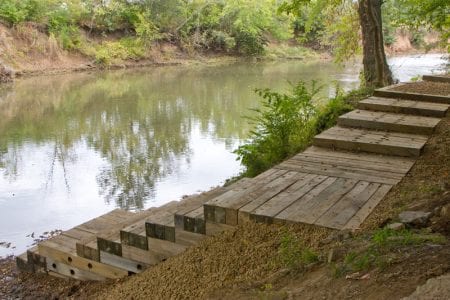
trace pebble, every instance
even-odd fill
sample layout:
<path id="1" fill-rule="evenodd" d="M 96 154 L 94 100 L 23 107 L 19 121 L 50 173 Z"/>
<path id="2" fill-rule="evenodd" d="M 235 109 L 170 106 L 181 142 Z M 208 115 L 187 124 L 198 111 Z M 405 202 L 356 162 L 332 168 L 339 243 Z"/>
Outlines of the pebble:
<path id="1" fill-rule="evenodd" d="M 387 225 L 387 228 L 395 231 L 399 231 L 403 229 L 405 229 L 405 224 L 401 223 L 392 223 Z"/>

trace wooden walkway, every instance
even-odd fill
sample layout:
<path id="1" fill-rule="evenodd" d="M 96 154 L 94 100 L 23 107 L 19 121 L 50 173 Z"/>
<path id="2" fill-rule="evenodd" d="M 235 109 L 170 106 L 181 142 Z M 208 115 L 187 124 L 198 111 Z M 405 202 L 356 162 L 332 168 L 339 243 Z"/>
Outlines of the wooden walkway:
<path id="1" fill-rule="evenodd" d="M 206 237 L 250 220 L 268 223 L 306 223 L 336 229 L 357 229 L 395 184 L 399 182 L 410 170 L 436 126 L 449 110 L 450 96 L 435 96 L 391 91 L 389 87 L 375 91 L 374 96 L 360 102 L 357 109 L 340 117 L 336 126 L 321 133 L 314 138 L 313 146 L 252 179 L 245 178 L 227 187 L 218 188 L 205 193 L 138 213 L 116 210 L 71 229 L 54 238 L 40 243 L 17 258 L 17 265 L 22 270 L 47 273 L 51 275 L 86 280 L 103 280 L 107 278 L 120 278 L 143 270 L 183 251 L 188 247 L 199 243 Z M 432 81 L 448 81 L 449 77 L 429 76 L 423 78 Z"/>

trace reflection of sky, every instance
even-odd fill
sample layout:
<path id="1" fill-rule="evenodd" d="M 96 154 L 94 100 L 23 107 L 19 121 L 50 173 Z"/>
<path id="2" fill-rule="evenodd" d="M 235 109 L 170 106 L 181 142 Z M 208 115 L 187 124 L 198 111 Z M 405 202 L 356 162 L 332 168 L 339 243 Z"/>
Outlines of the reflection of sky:
<path id="1" fill-rule="evenodd" d="M 22 159 L 17 162 L 17 175 L 8 175 L 0 176 L 0 242 L 7 241 L 13 243 L 17 250 L 0 248 L 0 256 L 12 253 L 19 253 L 32 243 L 32 239 L 24 237 L 34 232 L 38 235 L 54 229 L 67 229 L 116 208 L 113 200 L 108 204 L 101 195 L 96 178 L 101 169 L 108 166 L 108 162 L 82 140 L 75 143 L 71 148 L 65 164 L 65 178 L 62 164 L 57 160 L 54 165 L 53 174 L 50 178 L 54 147 L 51 140 L 38 145 L 32 142 L 23 143 L 17 151 Z M 174 157 L 176 168 L 166 176 L 155 182 L 153 197 L 145 202 L 145 207 L 159 206 L 169 201 L 179 199 L 183 195 L 195 193 L 223 183 L 225 179 L 237 174 L 241 168 L 231 152 L 241 141 L 232 137 L 218 137 L 214 123 L 202 128 L 195 118 L 188 139 L 189 154 Z M 248 88 L 244 91 L 247 95 L 241 95 L 224 86 L 220 93 L 228 101 L 240 101 L 239 97 L 248 97 L 253 89 L 268 86 L 279 90 L 279 86 L 286 85 L 287 80 L 294 82 L 301 79 L 308 81 L 315 78 L 320 74 L 321 80 L 338 81 L 343 89 L 347 90 L 357 87 L 360 67 L 358 63 L 350 64 L 344 68 L 332 68 L 322 62 L 315 67 L 302 68 L 300 62 L 292 62 L 287 72 L 285 63 L 271 64 L 260 73 L 253 71 L 252 75 L 248 75 Z M 395 76 L 403 82 L 418 74 L 429 74 L 446 62 L 437 55 L 397 57 L 389 59 Z M 323 89 L 324 96 L 334 94 L 334 87 Z M 11 150 L 5 155 L 12 161 L 15 155 Z M 261 65 L 248 65 L 249 73 Z M 182 105 L 181 97 L 176 103 Z M 171 81 L 165 84 L 176 84 Z M 236 82 L 241 79 L 237 75 Z"/>

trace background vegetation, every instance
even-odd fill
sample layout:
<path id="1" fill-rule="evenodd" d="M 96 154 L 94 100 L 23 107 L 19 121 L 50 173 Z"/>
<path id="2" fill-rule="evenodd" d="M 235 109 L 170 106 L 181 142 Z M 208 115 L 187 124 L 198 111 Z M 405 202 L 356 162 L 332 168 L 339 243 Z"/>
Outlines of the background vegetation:
<path id="1" fill-rule="evenodd" d="M 296 53 L 283 53 L 290 50 L 268 51 L 272 54 L 284 57 L 307 56 L 303 46 L 318 49 L 331 50 L 339 62 L 359 52 L 358 20 L 354 0 L 322 0 L 298 1 L 264 0 L 195 0 L 191 1 L 181 0 L 1 0 L 0 5 L 0 22 L 13 28 L 32 27 L 47 34 L 50 40 L 55 41 L 63 50 L 79 52 L 94 58 L 97 63 L 109 64 L 117 60 L 136 59 L 146 58 L 152 46 L 162 43 L 171 43 L 188 53 L 201 51 L 249 56 L 259 56 L 267 53 L 267 45 L 289 42 L 296 45 Z M 394 43 L 397 28 L 406 28 L 414 33 L 410 37 L 417 45 L 423 40 L 423 28 L 427 26 L 442 33 L 442 41 L 446 41 L 449 31 L 448 4 L 443 0 L 432 0 L 425 3 L 415 0 L 391 0 L 384 3 L 385 35 L 387 45 Z"/>

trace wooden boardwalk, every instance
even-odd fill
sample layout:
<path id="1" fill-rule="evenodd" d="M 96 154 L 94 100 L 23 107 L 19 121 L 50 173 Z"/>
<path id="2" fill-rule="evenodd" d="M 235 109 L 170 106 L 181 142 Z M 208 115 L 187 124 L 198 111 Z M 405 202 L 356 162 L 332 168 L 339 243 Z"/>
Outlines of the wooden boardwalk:
<path id="1" fill-rule="evenodd" d="M 435 96 L 391 91 L 389 87 L 375 91 L 374 96 L 360 102 L 357 109 L 340 117 L 336 126 L 321 133 L 314 138 L 313 146 L 254 178 L 245 178 L 227 187 L 218 188 L 205 193 L 138 213 L 116 210 L 64 232 L 59 236 L 40 243 L 17 258 L 17 264 L 21 270 L 47 273 L 51 275 L 86 280 L 103 280 L 107 278 L 118 278 L 141 272 L 145 269 L 183 251 L 188 247 L 199 243 L 206 237 L 240 224 L 250 221 L 270 223 L 306 223 L 340 230 L 358 228 L 394 185 L 398 183 L 410 170 L 436 126 L 449 111 L 450 96 Z M 431 81 L 446 81 L 449 77 L 429 76 L 424 78 Z"/>

